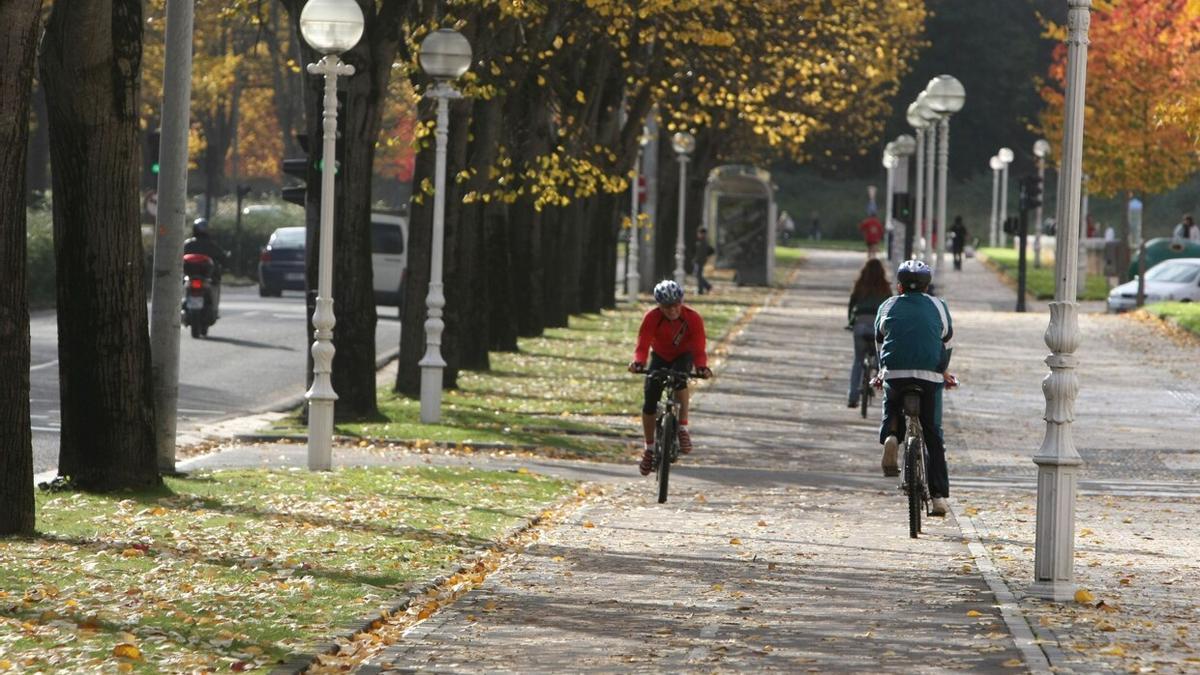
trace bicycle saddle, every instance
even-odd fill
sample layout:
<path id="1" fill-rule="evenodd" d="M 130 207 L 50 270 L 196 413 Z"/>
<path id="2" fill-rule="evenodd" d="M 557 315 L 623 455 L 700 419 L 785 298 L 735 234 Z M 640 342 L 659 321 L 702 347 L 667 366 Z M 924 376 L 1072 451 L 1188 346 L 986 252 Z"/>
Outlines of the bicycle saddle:
<path id="1" fill-rule="evenodd" d="M 911 385 L 906 387 L 899 392 L 902 398 L 903 412 L 907 415 L 919 416 L 920 412 L 923 389 L 917 385 Z"/>

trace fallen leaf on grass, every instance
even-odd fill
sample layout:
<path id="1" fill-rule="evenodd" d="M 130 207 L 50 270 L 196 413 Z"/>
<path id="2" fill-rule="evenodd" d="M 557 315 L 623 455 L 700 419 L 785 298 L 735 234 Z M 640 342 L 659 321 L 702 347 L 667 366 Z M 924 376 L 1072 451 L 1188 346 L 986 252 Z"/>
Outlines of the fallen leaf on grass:
<path id="1" fill-rule="evenodd" d="M 1016 658 L 1012 658 L 1002 663 L 1003 666 L 1009 668 L 1019 668 L 1024 666 L 1024 664 L 1021 660 Z"/>
<path id="2" fill-rule="evenodd" d="M 136 660 L 141 658 L 141 652 L 136 646 L 127 643 L 123 643 L 114 647 L 112 654 L 117 657 Z"/>
<path id="3" fill-rule="evenodd" d="M 734 538 L 730 539 L 730 545 L 741 545 L 742 541 L 738 538 Z"/>
<path id="4" fill-rule="evenodd" d="M 1109 647 L 1099 651 L 1100 655 L 1121 656 L 1125 656 L 1125 650 L 1121 646 L 1117 645 L 1113 645 Z"/>
<path id="5" fill-rule="evenodd" d="M 761 519 L 757 522 L 757 526 L 762 527 L 766 527 L 768 523 L 764 520 L 762 520 Z"/>
<path id="6" fill-rule="evenodd" d="M 1086 589 L 1080 588 L 1074 593 L 1074 600 L 1078 603 L 1091 603 L 1095 601 L 1095 597 L 1091 592 Z"/>
<path id="7" fill-rule="evenodd" d="M 585 528 L 593 528 L 596 526 L 589 520 L 585 520 L 581 525 Z"/>
<path id="8" fill-rule="evenodd" d="M 977 617 L 982 616 L 984 615 L 980 612 L 976 610 L 970 610 L 965 613 L 969 617 Z"/>

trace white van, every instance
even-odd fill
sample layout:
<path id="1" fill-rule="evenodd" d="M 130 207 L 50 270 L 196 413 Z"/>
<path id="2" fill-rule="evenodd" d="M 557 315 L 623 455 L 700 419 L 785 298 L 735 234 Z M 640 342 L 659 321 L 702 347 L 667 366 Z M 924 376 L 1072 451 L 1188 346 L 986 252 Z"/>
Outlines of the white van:
<path id="1" fill-rule="evenodd" d="M 404 216 L 383 212 L 371 212 L 371 222 L 373 286 L 376 304 L 399 306 L 402 302 L 406 273 L 408 220 Z"/>

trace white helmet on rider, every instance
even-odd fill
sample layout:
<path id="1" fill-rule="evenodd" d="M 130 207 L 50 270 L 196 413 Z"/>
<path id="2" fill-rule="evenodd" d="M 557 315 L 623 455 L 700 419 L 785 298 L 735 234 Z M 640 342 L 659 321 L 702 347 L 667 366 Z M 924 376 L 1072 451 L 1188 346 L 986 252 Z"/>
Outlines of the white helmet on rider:
<path id="1" fill-rule="evenodd" d="M 682 302 L 684 295 L 684 290 L 678 283 L 673 280 L 668 279 L 660 281 L 654 288 L 653 293 L 656 302 L 661 305 L 670 305 Z"/>

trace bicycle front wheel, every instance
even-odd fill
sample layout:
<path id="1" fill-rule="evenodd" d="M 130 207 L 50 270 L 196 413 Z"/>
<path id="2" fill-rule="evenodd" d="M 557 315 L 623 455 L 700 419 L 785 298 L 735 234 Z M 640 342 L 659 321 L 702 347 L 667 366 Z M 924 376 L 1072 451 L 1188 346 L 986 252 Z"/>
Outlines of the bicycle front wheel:
<path id="1" fill-rule="evenodd" d="M 677 431 L 677 425 L 672 415 L 665 415 L 658 430 L 658 437 L 656 445 L 658 450 L 657 463 L 658 503 L 665 503 L 667 499 L 671 458 L 677 451 L 675 446 L 678 442 Z"/>
<path id="2" fill-rule="evenodd" d="M 905 483 L 908 500 L 909 524 L 910 538 L 917 538 L 921 530 L 921 512 L 923 492 L 923 487 L 921 483 L 921 463 L 922 450 L 920 440 L 908 436 L 905 440 L 905 452 L 904 461 Z"/>
<path id="3" fill-rule="evenodd" d="M 862 387 L 861 397 L 860 401 L 861 413 L 862 418 L 866 420 L 871 397 L 873 394 L 869 381 L 864 379 Z"/>

